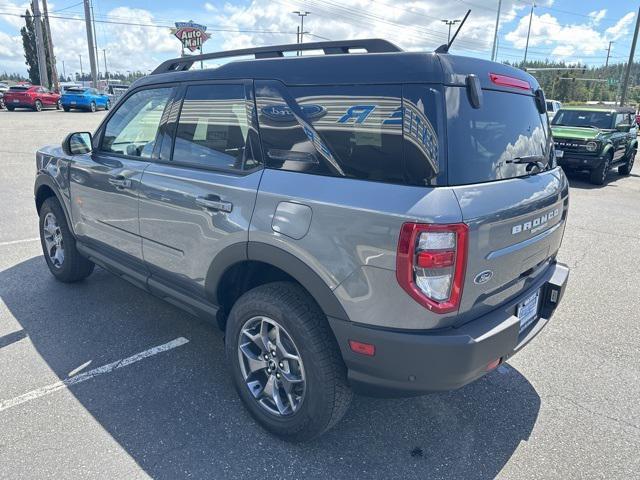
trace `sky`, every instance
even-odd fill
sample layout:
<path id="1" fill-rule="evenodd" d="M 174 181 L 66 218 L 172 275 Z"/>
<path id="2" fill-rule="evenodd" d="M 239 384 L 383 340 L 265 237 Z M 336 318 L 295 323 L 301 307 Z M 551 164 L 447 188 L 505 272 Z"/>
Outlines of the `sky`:
<path id="1" fill-rule="evenodd" d="M 441 19 L 462 19 L 467 9 L 471 9 L 470 16 L 450 52 L 490 59 L 499 0 L 172 0 L 93 0 L 100 60 L 100 71 L 104 70 L 104 49 L 109 71 L 149 71 L 164 60 L 180 55 L 180 42 L 168 31 L 174 22 L 191 20 L 207 26 L 211 37 L 204 45 L 204 52 L 295 42 L 299 17 L 292 11 L 301 10 L 312 12 L 305 18 L 305 41 L 379 37 L 389 40 L 407 50 L 432 50 L 447 40 L 448 28 Z M 546 59 L 600 65 L 604 64 L 608 45 L 612 42 L 610 63 L 625 62 L 628 56 L 640 0 L 536 0 L 532 21 L 528 59 Z M 69 75 L 80 71 L 80 54 L 84 71 L 88 71 L 88 54 L 83 5 L 81 0 L 47 0 L 58 70 Z M 21 17 L 30 2 L 18 0 L 0 0 L 0 72 L 27 74 L 19 29 L 25 24 Z M 498 60 L 516 62 L 523 59 L 532 0 L 502 0 L 498 45 Z"/>

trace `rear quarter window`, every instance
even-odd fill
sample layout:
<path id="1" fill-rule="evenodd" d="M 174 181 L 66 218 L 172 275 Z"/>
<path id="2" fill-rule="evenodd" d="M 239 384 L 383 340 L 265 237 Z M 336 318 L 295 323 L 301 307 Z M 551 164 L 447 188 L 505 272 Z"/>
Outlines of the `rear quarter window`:
<path id="1" fill-rule="evenodd" d="M 435 123 L 427 119 L 433 112 L 425 110 L 424 99 L 416 92 L 414 102 L 403 102 L 402 85 L 315 86 L 305 87 L 285 87 L 277 82 L 256 82 L 256 101 L 262 141 L 268 167 L 314 174 L 335 176 L 382 182 L 418 185 L 427 185 L 436 177 L 438 170 L 438 144 Z"/>

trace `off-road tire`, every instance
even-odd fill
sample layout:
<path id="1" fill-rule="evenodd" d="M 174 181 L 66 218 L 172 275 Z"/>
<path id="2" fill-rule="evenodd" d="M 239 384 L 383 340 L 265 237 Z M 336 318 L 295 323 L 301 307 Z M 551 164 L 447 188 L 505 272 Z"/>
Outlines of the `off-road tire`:
<path id="1" fill-rule="evenodd" d="M 40 220 L 39 227 L 41 243 L 44 256 L 50 271 L 58 281 L 68 283 L 72 283 L 82 280 L 90 275 L 95 267 L 94 263 L 85 258 L 77 251 L 75 239 L 67 225 L 66 218 L 61 206 L 55 197 L 49 197 L 43 203 L 39 211 Z M 48 213 L 52 213 L 55 217 L 59 226 L 63 241 L 64 247 L 64 260 L 60 266 L 55 266 L 52 261 L 47 251 L 44 235 L 44 221 Z"/>
<path id="2" fill-rule="evenodd" d="M 232 380 L 241 400 L 257 422 L 274 435 L 289 441 L 307 441 L 320 435 L 336 424 L 346 412 L 353 394 L 347 383 L 347 372 L 334 336 L 323 313 L 310 295 L 299 285 L 289 282 L 274 282 L 257 287 L 243 294 L 232 307 L 226 326 L 226 353 L 231 365 Z M 247 321 L 258 316 L 267 317 L 276 321 L 284 328 L 297 347 L 304 366 L 306 384 L 304 397 L 297 411 L 287 416 L 277 416 L 265 410 L 253 396 L 242 375 L 238 351 L 241 331 Z"/>
<path id="3" fill-rule="evenodd" d="M 595 185 L 605 185 L 607 175 L 609 171 L 612 160 L 612 155 L 608 154 L 601 164 L 590 172 L 590 182 Z"/>
<path id="4" fill-rule="evenodd" d="M 630 153 L 626 163 L 625 164 L 618 167 L 618 173 L 623 176 L 626 176 L 630 174 L 633 167 L 637 152 L 636 148 L 630 152 Z"/>

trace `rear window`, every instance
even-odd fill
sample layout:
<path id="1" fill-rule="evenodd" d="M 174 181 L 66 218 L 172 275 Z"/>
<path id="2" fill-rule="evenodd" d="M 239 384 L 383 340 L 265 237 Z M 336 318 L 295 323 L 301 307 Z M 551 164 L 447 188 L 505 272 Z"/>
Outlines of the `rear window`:
<path id="1" fill-rule="evenodd" d="M 87 90 L 83 88 L 67 88 L 65 91 L 65 92 L 70 93 L 83 93 Z"/>
<path id="2" fill-rule="evenodd" d="M 549 152 L 549 133 L 546 120 L 539 112 L 533 96 L 484 89 L 482 105 L 477 109 L 473 108 L 467 98 L 466 89 L 462 87 L 446 87 L 446 96 L 448 147 L 448 184 L 455 185 L 493 181 L 527 175 L 526 165 L 509 162 L 519 157 L 542 156 L 547 157 Z"/>
<path id="3" fill-rule="evenodd" d="M 8 89 L 11 91 L 26 91 L 30 89 L 32 87 L 20 86 L 13 86 Z"/>
<path id="4" fill-rule="evenodd" d="M 552 124 L 560 126 L 568 126 L 607 129 L 613 128 L 614 113 L 605 111 L 595 111 L 565 110 L 560 110 L 553 119 Z"/>

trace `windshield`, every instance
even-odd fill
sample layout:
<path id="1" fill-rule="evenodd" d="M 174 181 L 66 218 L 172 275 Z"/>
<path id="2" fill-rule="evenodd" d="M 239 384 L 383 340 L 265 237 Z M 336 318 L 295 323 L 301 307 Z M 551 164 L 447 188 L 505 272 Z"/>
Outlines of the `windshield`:
<path id="1" fill-rule="evenodd" d="M 529 175 L 527 160 L 538 161 L 546 166 L 550 151 L 548 125 L 546 114 L 540 115 L 533 96 L 487 90 L 483 90 L 483 99 L 480 108 L 476 109 L 471 106 L 464 87 L 447 87 L 446 101 L 448 122 L 448 179 L 450 185 L 456 185 L 491 181 Z"/>
<path id="2" fill-rule="evenodd" d="M 582 127 L 604 129 L 611 129 L 613 123 L 614 115 L 612 112 L 602 111 L 595 111 L 565 110 L 560 110 L 555 116 L 552 122 L 552 125 Z"/>

